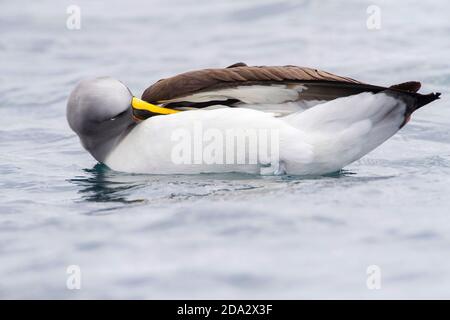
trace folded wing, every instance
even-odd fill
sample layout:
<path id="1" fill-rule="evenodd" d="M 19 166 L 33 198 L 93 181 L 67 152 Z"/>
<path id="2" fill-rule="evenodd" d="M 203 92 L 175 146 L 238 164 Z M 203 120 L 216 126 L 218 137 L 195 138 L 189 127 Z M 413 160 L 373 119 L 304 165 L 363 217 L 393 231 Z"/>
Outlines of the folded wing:
<path id="1" fill-rule="evenodd" d="M 142 100 L 177 110 L 187 110 L 205 108 L 230 107 L 237 107 L 250 108 L 273 113 L 277 116 L 282 116 L 307 109 L 311 107 L 337 98 L 349 96 L 365 92 L 377 93 L 383 91 L 408 100 L 407 116 L 420 107 L 438 98 L 439 94 L 422 95 L 417 93 L 421 83 L 413 81 L 392 86 L 388 88 L 364 83 L 353 79 L 332 74 L 321 70 L 295 66 L 248 66 L 243 63 L 237 63 L 227 68 L 206 69 L 187 72 L 170 78 L 160 80 L 145 90 L 142 96 Z"/>

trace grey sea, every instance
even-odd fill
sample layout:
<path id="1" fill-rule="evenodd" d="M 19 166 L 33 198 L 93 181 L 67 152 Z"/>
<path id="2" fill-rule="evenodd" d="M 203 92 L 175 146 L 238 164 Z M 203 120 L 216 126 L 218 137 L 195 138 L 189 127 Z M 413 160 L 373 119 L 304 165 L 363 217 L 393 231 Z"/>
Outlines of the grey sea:
<path id="1" fill-rule="evenodd" d="M 450 71 L 450 2 L 442 1 L 196 1 L 42 1 L 1 1 L 0 22 L 0 298 L 50 298 L 71 299 L 94 298 L 158 299 L 169 298 L 268 298 L 338 298 L 387 299 L 396 298 L 450 298 Z M 416 112 L 411 122 L 391 139 L 365 157 L 334 174 L 311 178 L 288 176 L 267 177 L 235 174 L 217 175 L 144 175 L 117 173 L 98 163 L 82 148 L 76 135 L 69 129 L 65 116 L 66 98 L 77 82 L 86 77 L 110 75 L 126 83 L 137 97 L 150 83 L 192 69 L 227 66 L 240 60 L 251 65 L 297 65 L 314 67 L 382 86 L 413 80 L 422 81 L 422 92 L 441 92 L 443 98 Z M 80 9 L 80 25 L 73 24 L 73 3 Z"/>

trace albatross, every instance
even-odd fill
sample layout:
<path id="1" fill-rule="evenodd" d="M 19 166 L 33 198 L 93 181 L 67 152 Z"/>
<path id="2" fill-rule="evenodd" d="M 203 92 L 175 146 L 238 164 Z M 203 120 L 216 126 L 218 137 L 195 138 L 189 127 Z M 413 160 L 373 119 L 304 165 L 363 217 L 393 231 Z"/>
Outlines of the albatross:
<path id="1" fill-rule="evenodd" d="M 243 63 L 237 63 L 226 68 L 216 68 L 191 71 L 158 81 L 146 89 L 139 100 L 122 82 L 109 77 L 101 77 L 81 81 L 70 94 L 67 105 L 67 119 L 71 128 L 79 137 L 82 145 L 96 160 L 114 170 L 131 173 L 164 174 L 185 174 L 235 172 L 268 175 L 320 175 L 336 172 L 367 154 L 392 136 L 406 124 L 414 111 L 439 98 L 440 93 L 419 94 L 420 82 L 412 81 L 386 87 L 369 84 L 316 69 L 296 66 L 248 66 Z"/>

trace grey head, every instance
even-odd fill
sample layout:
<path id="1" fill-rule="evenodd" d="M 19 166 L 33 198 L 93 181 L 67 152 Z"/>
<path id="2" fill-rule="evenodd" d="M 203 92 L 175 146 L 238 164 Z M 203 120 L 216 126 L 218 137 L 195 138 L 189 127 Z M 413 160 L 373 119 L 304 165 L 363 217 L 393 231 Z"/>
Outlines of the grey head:
<path id="1" fill-rule="evenodd" d="M 99 162 L 103 162 L 109 153 L 120 141 L 135 125 L 132 114 L 132 109 L 131 104 L 133 96 L 129 89 L 121 82 L 110 77 L 102 77 L 81 81 L 70 94 L 67 105 L 67 119 L 71 128 L 79 137 L 84 148 Z"/>

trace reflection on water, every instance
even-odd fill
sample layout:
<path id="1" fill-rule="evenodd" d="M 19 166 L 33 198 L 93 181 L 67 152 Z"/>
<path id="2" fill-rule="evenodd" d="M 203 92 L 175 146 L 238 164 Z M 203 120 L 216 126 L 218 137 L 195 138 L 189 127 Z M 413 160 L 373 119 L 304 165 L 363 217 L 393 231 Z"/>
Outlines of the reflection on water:
<path id="1" fill-rule="evenodd" d="M 179 201 L 225 194 L 246 192 L 256 189 L 266 189 L 275 187 L 279 189 L 291 189 L 305 181 L 347 178 L 357 174 L 347 170 L 343 170 L 322 176 L 294 176 L 290 175 L 278 176 L 263 176 L 239 173 L 211 173 L 195 175 L 158 175 L 132 174 L 113 171 L 103 164 L 98 163 L 92 168 L 83 170 L 85 174 L 67 180 L 80 188 L 78 192 L 81 196 L 81 201 L 98 202 L 113 202 L 125 204 L 131 204 L 153 202 L 160 200 L 169 201 Z M 139 194 L 138 190 L 142 191 L 140 197 L 136 198 Z"/>
<path id="2" fill-rule="evenodd" d="M 133 203 L 137 203 L 145 201 L 144 199 L 129 199 L 129 191 L 140 188 L 146 185 L 147 179 L 143 175 L 126 174 L 115 172 L 104 165 L 99 163 L 90 169 L 84 169 L 86 175 L 73 178 L 68 181 L 80 187 L 79 193 L 82 194 L 82 200 L 97 202 L 118 202 L 126 204 Z"/>

